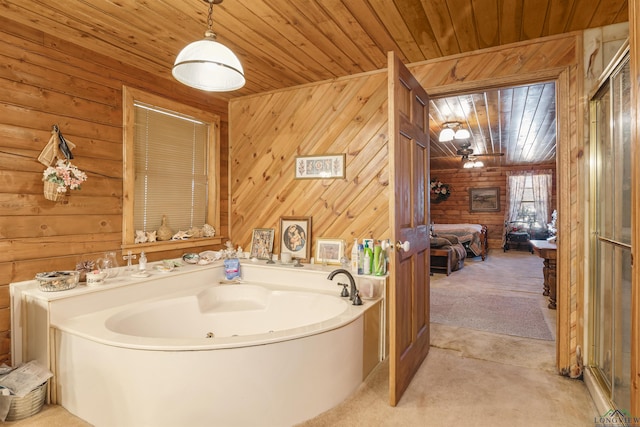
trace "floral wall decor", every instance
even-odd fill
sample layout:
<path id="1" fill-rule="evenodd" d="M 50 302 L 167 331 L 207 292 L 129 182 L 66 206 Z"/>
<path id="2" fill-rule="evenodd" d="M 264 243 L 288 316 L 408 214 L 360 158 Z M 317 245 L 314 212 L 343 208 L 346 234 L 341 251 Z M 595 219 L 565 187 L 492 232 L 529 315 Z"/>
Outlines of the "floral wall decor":
<path id="1" fill-rule="evenodd" d="M 68 189 L 76 190 L 81 188 L 81 184 L 87 180 L 87 175 L 68 161 L 59 159 L 55 166 L 48 166 L 43 173 L 43 180 L 45 183 L 45 189 L 44 193 L 46 199 L 58 202 Z"/>
<path id="2" fill-rule="evenodd" d="M 443 183 L 436 178 L 432 178 L 430 184 L 430 197 L 432 202 L 437 203 L 441 202 L 448 199 L 451 193 L 451 191 L 448 184 Z"/>

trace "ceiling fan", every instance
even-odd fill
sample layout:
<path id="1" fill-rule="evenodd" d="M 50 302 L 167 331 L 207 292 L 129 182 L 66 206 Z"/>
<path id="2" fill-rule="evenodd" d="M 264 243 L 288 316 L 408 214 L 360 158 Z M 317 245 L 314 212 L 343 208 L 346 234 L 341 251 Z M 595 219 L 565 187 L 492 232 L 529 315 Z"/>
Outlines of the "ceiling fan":
<path id="1" fill-rule="evenodd" d="M 476 157 L 487 156 L 485 157 L 496 156 L 504 156 L 504 153 L 499 152 L 497 153 L 475 154 L 471 146 L 470 142 L 465 142 L 461 144 L 460 148 L 457 149 L 456 154 L 461 156 L 462 161 L 468 160 L 470 156 Z"/>

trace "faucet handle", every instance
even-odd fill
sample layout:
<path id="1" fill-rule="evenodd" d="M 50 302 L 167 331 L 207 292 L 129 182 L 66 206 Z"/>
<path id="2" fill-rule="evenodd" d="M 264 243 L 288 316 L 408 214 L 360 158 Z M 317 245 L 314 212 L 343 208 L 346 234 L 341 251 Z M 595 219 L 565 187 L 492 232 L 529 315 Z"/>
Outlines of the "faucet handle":
<path id="1" fill-rule="evenodd" d="M 343 288 L 341 292 L 341 297 L 349 297 L 349 290 L 348 292 L 347 287 L 348 285 L 344 283 L 338 283 L 338 286 L 343 286 Z"/>
<path id="2" fill-rule="evenodd" d="M 352 305 L 354 305 L 358 306 L 363 304 L 362 300 L 359 294 L 359 290 L 355 289 L 355 294 L 353 298 L 353 302 Z"/>

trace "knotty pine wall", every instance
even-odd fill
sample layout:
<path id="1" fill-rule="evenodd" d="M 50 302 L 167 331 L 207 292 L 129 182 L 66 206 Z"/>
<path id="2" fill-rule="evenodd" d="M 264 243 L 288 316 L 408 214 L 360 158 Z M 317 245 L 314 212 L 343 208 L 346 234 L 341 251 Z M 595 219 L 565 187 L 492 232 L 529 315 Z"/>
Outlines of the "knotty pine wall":
<path id="1" fill-rule="evenodd" d="M 312 242 L 319 238 L 340 238 L 347 242 L 349 252 L 354 238 L 389 238 L 387 123 L 387 81 L 385 71 L 266 94 L 235 99 L 230 104 L 231 232 L 234 242 L 249 248 L 252 230 L 256 228 L 273 228 L 277 231 L 273 253 L 280 253 L 279 224 L 281 216 L 312 217 Z M 346 179 L 294 180 L 294 164 L 296 155 L 346 153 Z"/>
<path id="2" fill-rule="evenodd" d="M 252 96 L 233 99 L 229 104 L 230 142 L 230 232 L 235 243 L 248 247 L 253 228 L 274 228 L 276 232 L 275 254 L 279 252 L 280 216 L 312 216 L 312 240 L 323 237 L 344 239 L 350 245 L 354 237 L 386 238 L 389 234 L 388 217 L 387 95 L 386 70 L 382 73 L 371 73 Z M 578 76 L 581 80 L 581 33 L 573 33 L 407 65 L 430 94 L 443 96 L 484 87 L 507 86 L 535 81 L 557 80 L 560 118 L 558 159 L 562 167 L 556 182 L 558 194 L 564 194 L 555 204 L 563 209 L 560 220 L 560 230 L 564 244 L 559 253 L 558 281 L 562 281 L 571 302 L 566 311 L 559 310 L 559 323 L 564 322 L 559 335 L 559 366 L 562 370 L 575 363 L 575 349 L 582 337 L 577 332 L 577 291 L 583 282 L 582 271 L 571 267 L 580 266 L 584 241 L 582 229 L 585 195 L 580 183 L 584 181 L 581 131 L 577 125 L 583 116 Z M 319 155 L 332 153 L 346 153 L 346 178 L 342 180 L 295 180 L 293 166 L 296 155 Z M 493 245 L 498 238 L 493 229 L 492 233 Z M 494 218 L 485 218 L 493 223 L 503 223 Z"/>
<path id="3" fill-rule="evenodd" d="M 502 250 L 503 225 L 507 208 L 507 181 L 509 172 L 525 170 L 533 171 L 542 170 L 551 170 L 553 175 L 552 199 L 550 205 L 550 212 L 557 207 L 556 202 L 555 177 L 555 163 L 545 165 L 535 165 L 524 167 L 498 167 L 475 169 L 457 169 L 431 170 L 431 177 L 448 184 L 452 191 L 451 195 L 447 200 L 437 203 L 431 203 L 431 220 L 436 223 L 468 223 L 483 224 L 488 227 L 489 251 Z M 500 212 L 470 212 L 469 205 L 469 188 L 498 187 L 500 191 Z"/>
<path id="4" fill-rule="evenodd" d="M 10 361 L 10 330 L 9 283 L 32 279 L 37 272 L 64 269 L 75 269 L 75 263 L 83 259 L 95 259 L 106 251 L 116 251 L 121 256 L 123 151 L 122 142 L 122 85 L 133 87 L 219 114 L 221 118 L 221 178 L 222 207 L 220 235 L 228 235 L 227 102 L 218 101 L 200 91 L 191 90 L 176 82 L 160 79 L 89 50 L 91 40 L 83 47 L 72 45 L 43 32 L 26 28 L 0 17 L 0 181 L 2 185 L 0 192 L 0 362 Z M 51 127 L 58 124 L 64 136 L 76 145 L 73 163 L 88 174 L 88 180 L 79 191 L 73 191 L 66 204 L 48 201 L 43 196 L 42 173 L 45 167 L 36 160 L 50 137 Z M 149 253 L 150 260 L 179 256 L 188 249 L 176 251 Z"/>

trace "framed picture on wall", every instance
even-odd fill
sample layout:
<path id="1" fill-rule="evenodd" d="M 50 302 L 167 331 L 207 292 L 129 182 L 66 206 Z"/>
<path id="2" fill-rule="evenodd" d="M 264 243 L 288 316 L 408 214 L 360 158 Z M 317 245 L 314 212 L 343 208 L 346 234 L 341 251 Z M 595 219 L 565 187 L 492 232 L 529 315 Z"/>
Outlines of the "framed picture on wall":
<path id="1" fill-rule="evenodd" d="M 345 178 L 345 154 L 333 154 L 331 155 L 307 156 L 300 156 L 296 157 L 295 168 L 295 179 L 308 179 Z"/>
<path id="2" fill-rule="evenodd" d="M 311 217 L 281 217 L 280 224 L 280 231 L 281 235 L 280 242 L 280 249 L 281 253 L 290 253 L 292 258 L 307 262 L 310 258 L 311 234 Z"/>
<path id="3" fill-rule="evenodd" d="M 315 257 L 316 263 L 339 265 L 341 264 L 341 260 L 344 255 L 344 248 L 345 244 L 343 240 L 339 239 L 318 238 L 316 242 L 316 252 Z"/>
<path id="4" fill-rule="evenodd" d="M 271 228 L 260 228 L 253 230 L 250 254 L 250 258 L 265 259 L 269 259 L 273 249 L 274 238 L 275 230 Z"/>
<path id="5" fill-rule="evenodd" d="M 499 187 L 488 187 L 484 188 L 469 188 L 469 207 L 470 212 L 493 212 L 500 211 L 500 201 L 499 199 L 500 191 Z"/>

